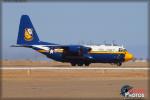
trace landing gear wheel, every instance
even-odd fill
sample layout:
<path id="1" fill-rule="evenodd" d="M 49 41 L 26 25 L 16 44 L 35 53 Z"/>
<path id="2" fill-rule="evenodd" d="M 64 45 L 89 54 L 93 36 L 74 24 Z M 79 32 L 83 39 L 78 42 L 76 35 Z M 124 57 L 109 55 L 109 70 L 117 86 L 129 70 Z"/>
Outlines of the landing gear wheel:
<path id="1" fill-rule="evenodd" d="M 89 66 L 91 64 L 89 63 L 85 63 L 85 66 Z"/>
<path id="2" fill-rule="evenodd" d="M 79 63 L 78 66 L 83 66 L 83 64 L 81 63 Z"/>
<path id="3" fill-rule="evenodd" d="M 121 66 L 122 64 L 123 63 L 119 62 L 118 61 L 117 66 Z"/>
<path id="4" fill-rule="evenodd" d="M 71 66 L 76 66 L 76 63 L 71 63 Z"/>

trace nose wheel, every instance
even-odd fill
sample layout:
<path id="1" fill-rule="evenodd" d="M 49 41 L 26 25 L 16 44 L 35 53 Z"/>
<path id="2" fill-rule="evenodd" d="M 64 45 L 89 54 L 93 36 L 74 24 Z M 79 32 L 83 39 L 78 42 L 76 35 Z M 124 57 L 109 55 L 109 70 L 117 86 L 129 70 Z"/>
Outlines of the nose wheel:
<path id="1" fill-rule="evenodd" d="M 117 66 L 121 66 L 122 64 L 122 62 L 118 62 L 117 64 L 116 62 Z"/>

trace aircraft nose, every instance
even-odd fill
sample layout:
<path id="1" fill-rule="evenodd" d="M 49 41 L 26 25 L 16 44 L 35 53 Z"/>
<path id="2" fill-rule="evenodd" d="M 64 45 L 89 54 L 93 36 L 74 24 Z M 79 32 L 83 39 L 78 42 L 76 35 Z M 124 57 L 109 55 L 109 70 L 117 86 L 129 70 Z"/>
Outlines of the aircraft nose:
<path id="1" fill-rule="evenodd" d="M 128 61 L 133 59 L 134 58 L 133 54 L 127 52 L 125 55 L 125 61 Z"/>

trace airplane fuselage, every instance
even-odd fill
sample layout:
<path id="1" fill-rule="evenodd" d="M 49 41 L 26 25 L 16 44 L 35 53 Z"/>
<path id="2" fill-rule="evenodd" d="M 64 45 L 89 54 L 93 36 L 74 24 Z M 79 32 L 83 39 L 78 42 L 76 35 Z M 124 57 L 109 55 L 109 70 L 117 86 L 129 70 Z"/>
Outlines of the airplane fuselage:
<path id="1" fill-rule="evenodd" d="M 78 53 L 64 54 L 64 49 L 55 48 L 55 46 L 49 46 L 47 47 L 43 45 L 33 45 L 34 47 L 33 49 L 45 55 L 49 58 L 50 58 L 56 61 L 63 62 L 68 62 L 73 64 L 84 65 L 82 64 L 87 64 L 87 65 L 91 63 L 108 63 L 121 64 L 121 63 L 132 59 L 133 57 L 133 55 L 126 51 L 125 48 L 121 47 L 122 46 L 106 45 L 98 45 L 100 46 L 92 45 L 84 45 L 87 47 L 91 48 L 91 49 L 88 53 L 84 55 L 80 55 L 80 57 Z M 82 45 L 69 45 L 72 47 L 79 47 Z"/>

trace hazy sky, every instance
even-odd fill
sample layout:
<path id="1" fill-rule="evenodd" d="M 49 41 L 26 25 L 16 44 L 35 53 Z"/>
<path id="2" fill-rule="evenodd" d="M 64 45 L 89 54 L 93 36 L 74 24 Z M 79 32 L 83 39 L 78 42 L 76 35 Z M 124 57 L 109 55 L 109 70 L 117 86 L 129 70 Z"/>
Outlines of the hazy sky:
<path id="1" fill-rule="evenodd" d="M 140 58 L 147 58 L 148 46 L 148 19 L 147 8 L 148 4 L 143 2 L 103 2 L 42 2 L 35 3 L 3 3 L 2 6 L 2 51 L 4 59 L 32 59 L 36 60 L 43 59 L 41 60 L 48 59 L 44 56 L 31 49 L 25 48 L 13 48 L 9 46 L 16 43 L 17 38 L 19 25 L 21 15 L 25 14 L 29 15 L 39 37 L 43 41 L 62 44 L 77 44 L 82 42 L 87 43 L 91 42 L 101 44 L 105 41 L 110 44 L 114 40 L 119 44 L 123 45 L 129 52 L 133 53 L 135 57 Z"/>

